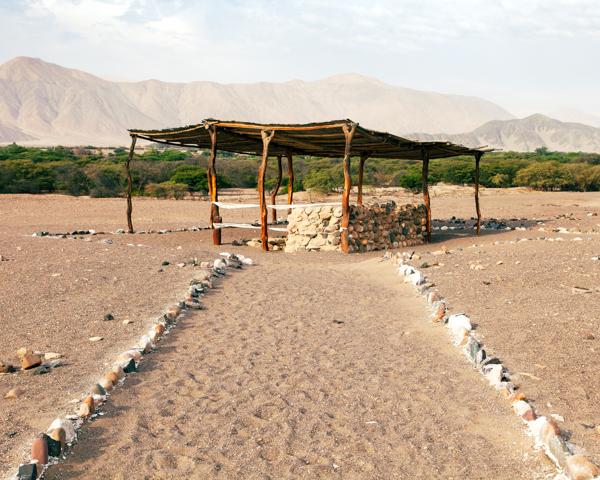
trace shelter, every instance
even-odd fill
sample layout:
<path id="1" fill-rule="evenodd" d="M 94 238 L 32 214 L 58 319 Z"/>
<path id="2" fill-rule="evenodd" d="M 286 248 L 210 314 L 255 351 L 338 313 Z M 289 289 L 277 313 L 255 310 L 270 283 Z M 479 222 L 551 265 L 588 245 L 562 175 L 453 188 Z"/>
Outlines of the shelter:
<path id="1" fill-rule="evenodd" d="M 479 234 L 481 217 L 479 202 L 479 167 L 481 156 L 492 149 L 466 147 L 448 142 L 414 141 L 391 134 L 367 129 L 350 119 L 306 124 L 266 124 L 206 119 L 199 124 L 166 130 L 128 130 L 132 140 L 126 167 L 128 181 L 127 196 L 127 216 L 129 232 L 134 232 L 131 217 L 132 207 L 131 198 L 132 182 L 129 168 L 137 138 L 163 144 L 206 149 L 210 150 L 207 174 L 211 204 L 210 225 L 214 228 L 213 241 L 218 246 L 221 242 L 220 228 L 221 224 L 218 197 L 216 163 L 218 151 L 256 155 L 262 157 L 258 173 L 258 187 L 261 224 L 261 237 L 263 249 L 268 251 L 268 230 L 267 205 L 265 197 L 265 176 L 269 156 L 276 156 L 278 164 L 278 184 L 272 195 L 273 204 L 281 181 L 283 156 L 287 156 L 289 185 L 293 187 L 293 155 L 301 155 L 343 158 L 344 184 L 342 197 L 341 248 L 344 253 L 348 251 L 349 206 L 351 189 L 350 165 L 352 156 L 360 156 L 357 203 L 362 205 L 362 193 L 364 164 L 368 158 L 409 159 L 422 161 L 422 184 L 424 200 L 427 210 L 427 237 L 431 239 L 431 211 L 428 184 L 429 160 L 466 155 L 474 156 L 476 168 L 475 175 L 475 198 L 477 217 L 477 234 Z M 288 204 L 293 206 L 293 188 L 288 189 Z"/>

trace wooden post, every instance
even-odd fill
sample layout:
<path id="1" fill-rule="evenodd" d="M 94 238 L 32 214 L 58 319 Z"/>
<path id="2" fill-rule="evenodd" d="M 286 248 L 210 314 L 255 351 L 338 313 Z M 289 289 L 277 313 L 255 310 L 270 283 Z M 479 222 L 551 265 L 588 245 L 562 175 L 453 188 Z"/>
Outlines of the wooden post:
<path id="1" fill-rule="evenodd" d="M 261 239 L 263 251 L 269 251 L 268 240 L 268 220 L 264 189 L 266 168 L 267 170 L 268 154 L 269 144 L 273 137 L 275 132 L 263 130 L 261 134 L 263 145 L 262 159 L 259 170 L 258 179 L 258 189 L 260 205 L 261 227 Z"/>
<path id="2" fill-rule="evenodd" d="M 428 187 L 429 158 L 429 153 L 424 147 L 421 152 L 422 160 L 422 187 L 424 200 L 426 208 L 426 221 L 427 241 L 430 242 L 431 240 L 431 210 L 430 197 Z"/>
<path id="3" fill-rule="evenodd" d="M 282 178 L 282 155 L 277 155 L 277 164 L 278 172 L 277 181 L 276 185 L 271 193 L 271 204 L 274 205 L 276 204 L 276 197 L 278 193 L 281 184 Z M 277 222 L 277 211 L 273 207 L 272 212 L 272 222 L 275 223 Z"/>
<path id="4" fill-rule="evenodd" d="M 364 166 L 367 159 L 369 155 L 367 152 L 362 152 L 360 158 L 359 171 L 358 184 L 358 188 L 357 205 L 363 205 L 363 184 Z"/>
<path id="5" fill-rule="evenodd" d="M 208 125 L 208 130 L 211 142 L 210 156 L 207 168 L 207 179 L 209 190 L 211 204 L 210 207 L 210 225 L 213 230 L 213 245 L 221 245 L 221 228 L 215 228 L 214 223 L 221 223 L 221 219 L 218 206 L 213 203 L 218 201 L 217 177 L 215 163 L 216 165 L 217 143 L 217 127 L 214 125 Z"/>
<path id="6" fill-rule="evenodd" d="M 288 188 L 287 201 L 288 205 L 293 203 L 294 180 L 293 159 L 292 154 L 288 152 L 287 157 L 288 181 Z M 289 214 L 291 210 L 288 210 L 288 214 Z"/>
<path id="7" fill-rule="evenodd" d="M 352 141 L 356 128 L 356 124 L 347 124 L 342 127 L 345 136 L 344 165 L 344 188 L 342 198 L 342 209 L 341 232 L 341 251 L 345 253 L 349 253 L 349 231 L 348 233 L 350 208 L 349 201 L 351 190 L 351 174 L 350 170 L 351 156 L 351 149 Z"/>
<path id="8" fill-rule="evenodd" d="M 125 163 L 125 167 L 127 179 L 127 189 L 126 194 L 127 206 L 126 215 L 127 213 L 128 233 L 134 233 L 132 221 L 132 177 L 130 169 L 130 163 L 133 158 L 137 137 L 136 135 L 131 135 L 131 144 L 129 154 Z"/>
<path id="9" fill-rule="evenodd" d="M 479 192 L 480 170 L 480 160 L 483 154 L 482 152 L 477 152 L 475 155 L 475 202 L 477 218 L 476 231 L 478 236 L 480 235 L 481 215 L 479 199 Z"/>

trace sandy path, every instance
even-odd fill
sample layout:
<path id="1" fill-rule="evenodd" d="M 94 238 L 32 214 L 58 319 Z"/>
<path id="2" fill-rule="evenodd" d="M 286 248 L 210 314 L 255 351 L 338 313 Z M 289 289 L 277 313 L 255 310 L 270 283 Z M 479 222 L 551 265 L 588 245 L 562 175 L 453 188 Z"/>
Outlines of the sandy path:
<path id="1" fill-rule="evenodd" d="M 261 265 L 229 276 L 221 289 L 205 299 L 207 310 L 187 317 L 144 363 L 139 374 L 127 379 L 128 386 L 113 395 L 106 409 L 106 415 L 87 426 L 68 461 L 49 470 L 48 479 L 86 478 L 107 479 L 144 478 L 504 478 L 541 478 L 548 465 L 533 450 L 514 415 L 449 343 L 444 329 L 424 322 L 425 307 L 410 288 L 400 283 L 391 265 L 370 261 L 350 264 L 340 256 L 325 257 L 317 254 L 309 256 L 268 255 L 260 258 Z"/>

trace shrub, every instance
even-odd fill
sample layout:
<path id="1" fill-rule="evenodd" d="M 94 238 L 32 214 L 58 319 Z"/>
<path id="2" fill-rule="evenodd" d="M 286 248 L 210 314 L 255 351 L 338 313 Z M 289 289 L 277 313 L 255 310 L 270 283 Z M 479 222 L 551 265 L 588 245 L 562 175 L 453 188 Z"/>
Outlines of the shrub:
<path id="1" fill-rule="evenodd" d="M 146 186 L 145 191 L 148 196 L 152 196 L 156 198 L 173 198 L 177 200 L 183 199 L 188 191 L 188 185 L 181 183 L 177 183 L 170 181 L 165 182 L 149 184 Z"/>
<path id="2" fill-rule="evenodd" d="M 523 186 L 527 186 L 537 190 L 554 191 L 563 190 L 574 184 L 574 176 L 562 165 L 555 161 L 534 163 L 523 169 L 519 170 L 515 180 L 518 185 Z"/>

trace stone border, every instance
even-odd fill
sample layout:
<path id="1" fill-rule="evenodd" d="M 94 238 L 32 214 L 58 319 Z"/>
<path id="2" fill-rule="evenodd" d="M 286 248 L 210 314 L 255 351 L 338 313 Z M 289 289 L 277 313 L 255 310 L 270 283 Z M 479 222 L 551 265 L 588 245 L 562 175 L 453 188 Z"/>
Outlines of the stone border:
<path id="1" fill-rule="evenodd" d="M 226 275 L 228 269 L 240 269 L 245 265 L 254 265 L 253 260 L 244 256 L 223 252 L 212 262 L 204 262 L 200 265 L 203 269 L 194 275 L 185 298 L 177 304 L 169 305 L 165 310 L 163 315 L 154 322 L 147 334 L 142 335 L 134 347 L 118 355 L 111 368 L 90 388 L 85 397 L 78 405 L 76 413 L 55 419 L 44 433 L 40 433 L 31 444 L 31 454 L 29 463 L 21 464 L 16 472 L 8 478 L 19 480 L 35 480 L 43 477 L 47 466 L 57 463 L 66 457 L 71 447 L 77 441 L 77 433 L 86 423 L 103 414 L 99 409 L 107 400 L 111 390 L 123 385 L 126 375 L 136 372 L 144 356 L 154 350 L 157 342 L 172 330 L 188 310 L 199 310 L 204 309 L 199 299 L 214 287 L 214 281 Z"/>
<path id="2" fill-rule="evenodd" d="M 460 349 L 491 386 L 510 402 L 514 411 L 524 422 L 530 435 L 534 438 L 536 447 L 542 448 L 545 453 L 553 462 L 558 470 L 555 479 L 585 480 L 600 479 L 600 469 L 582 454 L 573 454 L 574 446 L 567 443 L 554 419 L 537 415 L 533 406 L 510 380 L 510 374 L 498 358 L 489 356 L 475 333 L 469 317 L 463 313 L 447 315 L 447 302 L 427 281 L 424 273 L 410 264 L 411 254 L 404 252 L 395 255 L 385 254 L 384 259 L 393 261 L 397 268 L 398 274 L 404 277 L 405 283 L 411 283 L 426 300 L 431 310 L 430 318 L 433 323 L 446 323 L 453 344 Z"/>

